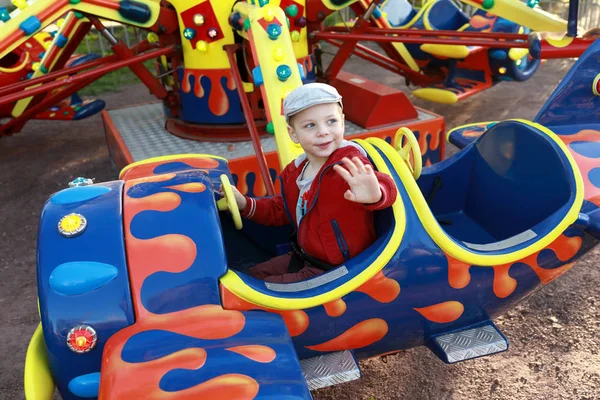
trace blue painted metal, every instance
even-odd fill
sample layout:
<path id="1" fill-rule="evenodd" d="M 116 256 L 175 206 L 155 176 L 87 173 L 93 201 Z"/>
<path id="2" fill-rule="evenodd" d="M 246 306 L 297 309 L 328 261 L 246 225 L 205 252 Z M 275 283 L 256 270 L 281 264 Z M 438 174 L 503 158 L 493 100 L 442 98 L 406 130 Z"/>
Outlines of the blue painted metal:
<path id="1" fill-rule="evenodd" d="M 233 311 L 220 308 L 218 278 L 236 263 L 266 259 L 287 239 L 279 228 L 257 227 L 248 222 L 244 231 L 233 231 L 227 217 L 220 217 L 215 202 L 219 174 L 228 172 L 225 160 L 211 170 L 194 169 L 191 161 L 170 161 L 153 168 L 152 174 L 174 173 L 169 179 L 140 181 L 123 194 L 121 181 L 104 184 L 111 189 L 98 196 L 59 195 L 75 202 L 49 201 L 44 208 L 39 231 L 38 276 L 42 322 L 52 372 L 64 399 L 74 398 L 67 389 L 70 381 L 99 370 L 101 350 L 111 336 L 117 339 L 106 348 L 118 353 L 119 361 L 139 364 L 177 354 L 178 350 L 206 349 L 206 369 L 169 368 L 159 379 L 159 387 L 165 391 L 185 390 L 220 374 L 241 372 L 260 383 L 258 397 L 309 398 L 298 368 L 298 360 L 327 352 L 314 347 L 333 340 L 361 323 L 376 321 L 385 328 L 382 339 L 355 346 L 355 355 L 361 358 L 426 344 L 437 335 L 480 325 L 515 306 L 549 279 L 547 274 L 562 272 L 596 244 L 600 231 L 600 177 L 600 132 L 597 128 L 600 115 L 582 107 L 565 114 L 565 105 L 575 104 L 594 105 L 588 73 L 600 52 L 600 41 L 591 46 L 574 67 L 554 93 L 540 115 L 564 141 L 583 174 L 586 196 L 578 220 L 559 237 L 574 251 L 561 254 L 550 246 L 526 259 L 507 265 L 505 279 L 515 283 L 505 294 L 497 289 L 498 266 L 469 265 L 467 283 L 450 283 L 452 260 L 428 234 L 404 183 L 383 151 L 376 150 L 392 173 L 404 206 L 405 232 L 397 249 L 382 270 L 383 279 L 398 285 L 399 294 L 382 300 L 363 290 L 352 291 L 341 298 L 347 311 L 335 317 L 322 305 L 302 310 L 308 324 L 291 339 L 279 315 L 258 311 Z M 461 246 L 475 239 L 501 240 L 525 229 L 533 229 L 538 237 L 503 250 L 488 250 L 485 254 L 502 254 L 519 249 L 546 234 L 573 201 L 574 184 L 571 164 L 557 144 L 535 128 L 516 121 L 507 121 L 482 127 L 487 132 L 450 159 L 425 169 L 417 182 L 440 226 Z M 172 234 L 189 237 L 196 245 L 197 257 L 187 269 L 174 273 L 158 269 L 145 277 L 139 293 L 130 294 L 128 281 L 126 269 L 121 201 L 127 195 L 133 202 L 173 193 L 180 197 L 176 207 L 161 212 L 148 207 L 133 215 L 129 229 L 135 240 L 147 240 Z M 278 292 L 266 288 L 264 282 L 242 275 L 241 279 L 254 289 L 284 300 L 319 295 L 354 278 L 381 253 L 396 223 L 389 208 L 375 214 L 378 239 L 367 250 L 344 263 L 349 273 L 329 283 L 297 292 Z M 117 277 L 92 291 L 75 297 L 57 294 L 50 285 L 50 273 L 64 263 L 90 260 L 111 265 L 118 269 Z M 86 323 L 98 330 L 98 346 L 87 354 L 77 355 L 67 350 L 64 340 L 69 329 L 78 323 Z M 61 238 L 56 227 L 61 217 L 74 211 L 86 216 L 90 226 L 79 238 Z M 194 336 L 194 328 L 206 326 L 219 319 L 244 321 L 238 330 L 228 335 Z M 437 322 L 417 310 L 449 302 L 460 303 L 464 309 L 454 319 Z M 267 346 L 276 353 L 274 360 L 263 365 L 227 349 L 246 345 Z M 177 316 L 210 306 L 193 327 Z M 139 300 L 149 313 L 144 321 L 133 321 L 132 302 Z M 205 185 L 206 190 L 185 192 L 179 185 L 190 183 Z M 436 195 L 430 195 L 437 177 L 443 182 Z M 441 219 L 454 218 L 448 226 Z"/>
<path id="2" fill-rule="evenodd" d="M 593 80 L 597 75 L 600 62 L 600 40 L 596 40 L 578 60 L 559 84 L 533 121 L 547 126 L 556 131 L 554 127 L 579 125 L 597 129 L 600 125 L 600 96 L 593 96 L 592 89 Z M 577 130 L 566 128 L 573 133 L 579 132 Z"/>
<path id="3" fill-rule="evenodd" d="M 150 312 L 157 314 L 166 314 L 205 304 L 220 304 L 218 280 L 226 271 L 227 267 L 222 239 L 213 233 L 220 231 L 220 222 L 216 211 L 214 191 L 208 190 L 198 193 L 180 192 L 167 187 L 188 183 L 202 183 L 209 189 L 212 185 L 208 174 L 197 170 L 177 173 L 175 177 L 167 181 L 142 183 L 134 186 L 127 191 L 127 197 L 141 199 L 158 193 L 175 192 L 181 197 L 181 204 L 174 210 L 168 213 L 150 210 L 141 212 L 132 219 L 130 229 L 133 236 L 141 240 L 145 240 L 170 234 L 181 235 L 190 239 L 196 244 L 198 255 L 188 269 L 179 273 L 159 272 L 147 277 L 142 288 L 141 298 L 144 305 Z M 189 217 L 193 215 L 194 219 L 192 224 Z M 167 295 L 170 301 L 164 301 Z"/>
<path id="4" fill-rule="evenodd" d="M 28 36 L 33 34 L 39 30 L 41 26 L 41 22 L 38 18 L 34 16 L 30 16 L 22 22 L 19 26 L 22 31 Z"/>
<path id="5" fill-rule="evenodd" d="M 152 330 L 141 332 L 131 337 L 123 346 L 122 359 L 126 362 L 136 364 L 159 359 L 185 349 L 202 348 L 207 352 L 206 362 L 200 369 L 174 369 L 164 374 L 159 384 L 162 391 L 175 392 L 187 389 L 219 376 L 229 374 L 241 374 L 252 378 L 257 381 L 260 388 L 256 398 L 279 398 L 286 393 L 290 399 L 311 399 L 310 394 L 306 386 L 300 365 L 286 327 L 280 316 L 257 311 L 243 312 L 245 323 L 243 329 L 235 336 L 219 339 L 201 339 L 176 333 L 177 325 L 172 326 L 174 331 Z M 227 349 L 248 344 L 267 346 L 275 352 L 275 358 L 269 362 L 257 362 Z"/>
<path id="6" fill-rule="evenodd" d="M 37 276 L 42 325 L 49 360 L 55 382 L 65 400 L 80 398 L 68 391 L 69 382 L 78 376 L 99 371 L 102 350 L 107 340 L 116 332 L 134 322 L 123 238 L 122 207 L 122 182 L 112 182 L 101 185 L 71 188 L 58 193 L 44 206 L 39 227 Z M 77 261 L 94 261 L 112 266 L 119 271 L 116 277 L 95 290 L 75 296 L 67 296 L 57 293 L 50 285 L 50 276 L 58 266 Z M 98 333 L 98 341 L 95 348 L 84 354 L 77 354 L 69 350 L 66 344 L 66 337 L 70 329 L 82 323 L 90 324 Z M 60 235 L 57 228 L 58 221 L 65 215 L 75 212 L 85 215 L 89 227 L 77 238 L 65 238 Z"/>
<path id="7" fill-rule="evenodd" d="M 230 124 L 245 123 L 245 118 L 241 106 L 240 99 L 236 89 L 229 89 L 227 82 L 228 78 L 224 76 L 219 80 L 220 90 L 216 90 L 213 94 L 213 81 L 206 76 L 201 78 L 200 83 L 196 82 L 196 77 L 192 75 L 189 78 L 191 90 L 186 93 L 180 88 L 179 92 L 182 102 L 181 114 L 180 116 L 183 121 L 202 124 Z M 223 115 L 217 115 L 212 112 L 208 102 L 211 96 L 218 96 L 221 90 L 225 92 L 229 107 Z M 194 88 L 200 84 L 204 91 L 203 97 L 198 97 Z M 184 69 L 180 67 L 177 71 L 179 81 L 183 83 L 184 73 Z"/>
<path id="8" fill-rule="evenodd" d="M 101 111 L 105 108 L 105 101 L 98 99 L 96 99 L 82 106 L 77 110 L 73 119 L 76 120 L 80 120 L 96 114 Z"/>
<path id="9" fill-rule="evenodd" d="M 68 38 L 63 35 L 59 33 L 57 38 L 55 40 L 56 46 L 60 48 L 62 48 L 67 44 L 68 40 Z"/>
<path id="10" fill-rule="evenodd" d="M 117 277 L 118 273 L 118 268 L 108 264 L 89 261 L 76 261 L 74 262 L 68 262 L 60 265 L 50 274 L 49 283 L 50 287 L 59 294 L 70 296 L 88 293 L 105 285 Z"/>
<path id="11" fill-rule="evenodd" d="M 97 398 L 99 389 L 100 379 L 100 373 L 96 372 L 76 377 L 71 380 L 68 385 L 69 390 L 72 394 L 81 398 Z"/>
<path id="12" fill-rule="evenodd" d="M 106 194 L 111 190 L 111 186 L 94 185 L 96 186 L 82 186 L 65 189 L 51 196 L 50 202 L 57 205 L 62 204 L 66 205 L 81 202 L 86 202 Z"/>

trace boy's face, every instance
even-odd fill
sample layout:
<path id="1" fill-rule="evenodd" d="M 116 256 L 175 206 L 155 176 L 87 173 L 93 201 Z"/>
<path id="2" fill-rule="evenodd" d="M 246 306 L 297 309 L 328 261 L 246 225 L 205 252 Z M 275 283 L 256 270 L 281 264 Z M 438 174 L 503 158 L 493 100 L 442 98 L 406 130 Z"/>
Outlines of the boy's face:
<path id="1" fill-rule="evenodd" d="M 344 134 L 344 117 L 338 103 L 327 103 L 313 106 L 294 115 L 289 128 L 289 133 L 291 138 L 294 143 L 299 143 L 310 160 L 323 159 L 327 159 L 341 144 Z"/>

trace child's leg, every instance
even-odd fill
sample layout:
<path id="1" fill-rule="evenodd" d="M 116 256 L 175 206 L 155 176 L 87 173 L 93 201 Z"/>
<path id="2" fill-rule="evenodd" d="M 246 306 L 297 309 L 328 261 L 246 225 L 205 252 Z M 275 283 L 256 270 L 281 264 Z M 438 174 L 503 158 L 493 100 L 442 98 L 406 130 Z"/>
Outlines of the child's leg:
<path id="1" fill-rule="evenodd" d="M 309 266 L 305 263 L 305 267 L 299 271 L 295 273 L 286 273 L 281 275 L 267 276 L 264 280 L 268 282 L 279 283 L 289 283 L 296 282 L 310 278 L 318 275 L 323 273 L 324 271 L 320 269 L 315 267 Z"/>
<path id="2" fill-rule="evenodd" d="M 249 274 L 254 277 L 268 282 L 285 283 L 297 282 L 324 273 L 321 269 L 307 265 L 307 264 L 299 271 L 295 273 L 288 273 L 288 268 L 291 257 L 290 253 L 282 256 L 275 257 L 265 262 L 261 263 L 249 268 Z"/>
<path id="3" fill-rule="evenodd" d="M 290 262 L 291 256 L 289 253 L 284 255 L 278 256 L 249 268 L 248 273 L 253 277 L 263 280 L 268 277 L 276 275 L 285 275 L 288 271 L 288 267 Z"/>

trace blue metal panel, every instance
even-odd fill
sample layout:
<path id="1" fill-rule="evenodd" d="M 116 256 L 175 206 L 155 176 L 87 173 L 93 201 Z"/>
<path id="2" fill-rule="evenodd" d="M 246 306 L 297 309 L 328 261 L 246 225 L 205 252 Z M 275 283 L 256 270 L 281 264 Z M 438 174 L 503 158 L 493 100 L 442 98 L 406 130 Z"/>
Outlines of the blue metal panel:
<path id="1" fill-rule="evenodd" d="M 42 324 L 50 363 L 55 381 L 64 399 L 79 399 L 67 389 L 70 381 L 78 376 L 99 372 L 102 350 L 107 340 L 116 332 L 134 322 L 123 238 L 122 205 L 122 182 L 117 181 L 95 186 L 73 188 L 59 193 L 44 205 L 39 228 L 37 277 Z M 88 353 L 76 354 L 67 348 L 66 340 L 69 330 L 80 324 L 88 324 L 96 330 L 98 337 L 97 346 Z M 86 281 L 85 276 L 91 272 L 86 266 L 87 262 L 101 263 L 117 270 L 117 276 L 101 285 L 78 284 L 78 289 L 73 291 L 65 289 L 62 294 L 51 288 L 50 277 L 54 272 L 54 286 L 70 287 L 72 283 Z M 80 235 L 71 239 L 61 236 L 56 226 L 63 216 L 74 212 L 83 215 L 87 220 L 87 229 Z M 82 273 L 76 276 L 76 270 L 65 270 L 64 264 L 81 261 Z M 78 196 L 83 193 L 94 193 L 98 196 Z"/>
<path id="2" fill-rule="evenodd" d="M 189 183 L 202 183 L 208 188 L 212 188 L 209 175 L 205 171 L 193 170 L 176 174 L 172 179 L 165 181 L 139 183 L 127 190 L 127 196 L 134 198 L 144 198 L 158 193 L 175 192 L 181 197 L 181 204 L 175 209 L 168 212 L 149 210 L 142 211 L 134 216 L 130 226 L 131 233 L 136 239 L 145 240 L 166 235 L 181 235 L 189 238 L 195 243 L 198 256 L 189 268 L 178 273 L 164 272 L 156 272 L 145 279 L 141 293 L 142 302 L 149 311 L 159 314 L 169 313 L 204 304 L 220 304 L 218 278 L 226 272 L 225 251 L 220 233 L 220 222 L 216 208 L 213 190 L 206 190 L 196 193 L 190 193 L 176 190 L 169 187 Z"/>
<path id="3" fill-rule="evenodd" d="M 592 88 L 594 79 L 599 73 L 598 66 L 600 62 L 600 40 L 596 40 L 577 61 L 559 84 L 535 118 L 534 121 L 547 126 L 596 125 L 597 128 L 600 119 L 600 96 L 593 95 Z"/>

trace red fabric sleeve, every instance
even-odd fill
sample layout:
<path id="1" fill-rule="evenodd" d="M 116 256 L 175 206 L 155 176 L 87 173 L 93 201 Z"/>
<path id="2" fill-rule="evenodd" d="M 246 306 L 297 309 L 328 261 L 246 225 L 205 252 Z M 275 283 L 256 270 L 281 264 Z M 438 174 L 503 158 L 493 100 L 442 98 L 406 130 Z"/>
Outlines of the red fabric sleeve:
<path id="1" fill-rule="evenodd" d="M 245 208 L 241 213 L 241 217 L 249 219 L 263 225 L 272 226 L 279 226 L 291 223 L 288 218 L 284 206 L 284 198 L 280 195 L 276 195 L 271 197 L 255 198 L 246 196 L 247 204 Z"/>
<path id="2" fill-rule="evenodd" d="M 364 207 L 372 211 L 384 209 L 390 206 L 395 202 L 398 192 L 396 185 L 391 177 L 381 172 L 375 171 L 377 177 L 379 182 L 382 194 L 381 199 L 377 203 L 369 204 L 364 204 Z"/>
<path id="3" fill-rule="evenodd" d="M 292 223 L 289 219 L 285 209 L 284 199 L 281 194 L 269 197 L 253 198 L 246 195 L 247 204 L 244 210 L 240 210 L 243 218 L 249 219 L 263 225 L 272 226 L 280 226 Z M 286 185 L 287 180 L 292 162 L 280 174 L 282 185 Z"/>

